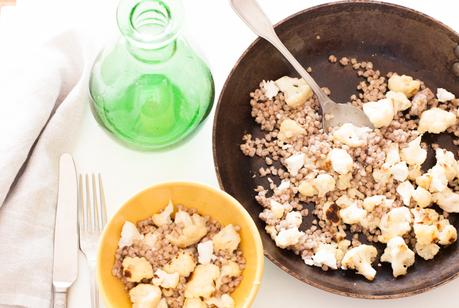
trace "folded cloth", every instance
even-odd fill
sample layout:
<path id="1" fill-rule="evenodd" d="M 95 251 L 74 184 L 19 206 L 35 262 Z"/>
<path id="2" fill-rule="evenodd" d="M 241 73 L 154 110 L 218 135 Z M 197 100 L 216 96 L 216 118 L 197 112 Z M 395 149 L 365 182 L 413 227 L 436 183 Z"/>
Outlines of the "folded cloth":
<path id="1" fill-rule="evenodd" d="M 58 163 L 60 154 L 71 151 L 71 141 L 78 129 L 88 97 L 88 79 L 91 57 L 85 50 L 84 40 L 71 30 L 53 37 L 42 46 L 27 50 L 24 54 L 8 58 L 0 56 L 0 249 L 0 307 L 7 305 L 25 307 L 49 307 L 51 303 L 53 251 L 53 242 L 58 182 Z"/>

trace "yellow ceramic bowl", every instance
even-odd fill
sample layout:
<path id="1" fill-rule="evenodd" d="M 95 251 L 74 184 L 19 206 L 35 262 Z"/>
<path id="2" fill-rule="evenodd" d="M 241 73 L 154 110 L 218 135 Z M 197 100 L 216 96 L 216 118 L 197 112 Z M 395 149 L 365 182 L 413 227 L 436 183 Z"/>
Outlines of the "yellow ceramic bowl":
<path id="1" fill-rule="evenodd" d="M 196 208 L 200 214 L 211 216 L 224 225 L 231 224 L 238 224 L 241 228 L 241 242 L 240 246 L 246 259 L 247 264 L 243 274 L 242 282 L 232 295 L 235 300 L 236 307 L 249 307 L 253 301 L 259 288 L 264 266 L 263 250 L 260 236 L 256 226 L 250 216 L 238 201 L 225 192 L 201 184 L 182 182 L 172 182 L 153 186 L 139 193 L 122 206 L 111 219 L 104 231 L 100 243 L 97 265 L 97 278 L 100 290 L 107 307 L 120 308 L 131 307 L 128 294 L 124 289 L 122 282 L 112 275 L 112 268 L 115 258 L 115 253 L 123 224 L 127 220 L 134 222 L 145 219 L 158 212 L 165 207 L 170 199 L 175 204 L 181 204 L 189 208 Z"/>

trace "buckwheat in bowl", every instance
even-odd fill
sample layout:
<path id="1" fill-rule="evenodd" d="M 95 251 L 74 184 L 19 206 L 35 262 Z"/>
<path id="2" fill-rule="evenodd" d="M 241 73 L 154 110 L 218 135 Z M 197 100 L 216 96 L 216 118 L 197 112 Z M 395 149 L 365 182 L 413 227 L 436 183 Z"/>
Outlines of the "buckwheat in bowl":
<path id="1" fill-rule="evenodd" d="M 456 242 L 458 222 L 457 217 L 457 116 L 459 85 L 453 66 L 458 37 L 454 32 L 426 16 L 398 6 L 369 2 L 325 4 L 299 13 L 276 26 L 277 33 L 334 101 L 351 103 L 364 110 L 376 129 L 356 127 L 348 123 L 329 131 L 322 131 L 320 109 L 313 93 L 304 81 L 295 77 L 294 73 L 276 52 L 264 41 L 257 41 L 247 50 L 228 78 L 217 107 L 214 130 L 214 155 L 221 186 L 240 201 L 248 209 L 261 231 L 266 254 L 272 261 L 295 277 L 317 287 L 343 295 L 370 298 L 384 298 L 405 296 L 425 291 L 456 277 L 459 270 L 459 253 Z"/>
<path id="2" fill-rule="evenodd" d="M 98 279 L 103 297 L 108 307 L 249 307 L 255 296 L 260 283 L 263 267 L 263 258 L 260 238 L 254 223 L 239 203 L 228 195 L 222 192 L 203 185 L 188 183 L 167 183 L 152 187 L 140 193 L 129 201 L 114 215 L 103 234 L 98 258 Z"/>

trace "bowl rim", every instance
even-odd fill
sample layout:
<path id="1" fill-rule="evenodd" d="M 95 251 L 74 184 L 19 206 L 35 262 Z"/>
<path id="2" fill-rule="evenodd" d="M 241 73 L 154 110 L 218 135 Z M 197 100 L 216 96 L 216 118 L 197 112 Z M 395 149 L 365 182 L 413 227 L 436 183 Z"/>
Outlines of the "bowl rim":
<path id="1" fill-rule="evenodd" d="M 254 250 L 256 251 L 256 268 L 254 281 L 250 284 L 251 288 L 247 295 L 244 297 L 246 301 L 242 307 L 250 307 L 253 303 L 259 290 L 264 271 L 264 251 L 260 234 L 258 229 L 250 215 L 240 202 L 238 201 L 232 196 L 221 189 L 205 184 L 198 182 L 176 181 L 166 181 L 151 185 L 141 190 L 134 194 L 125 201 L 122 204 L 110 218 L 100 237 L 99 244 L 101 244 L 108 235 L 109 224 L 113 223 L 113 218 L 134 199 L 150 190 L 167 187 L 182 186 L 187 186 L 202 190 L 206 190 L 216 194 L 227 200 L 234 205 L 236 209 L 240 211 L 248 225 L 249 231 L 255 242 Z M 101 256 L 101 250 L 99 246 L 97 253 L 96 266 L 96 278 L 99 288 L 101 294 L 105 304 L 109 307 L 114 307 L 112 302 L 109 298 L 106 289 L 102 283 Z"/>
<path id="2" fill-rule="evenodd" d="M 362 294 L 354 292 L 347 292 L 335 289 L 315 282 L 289 269 L 273 257 L 268 251 L 264 249 L 264 255 L 273 263 L 285 272 L 297 279 L 309 285 L 331 293 L 347 297 L 365 299 L 393 299 L 402 298 L 426 292 L 445 284 L 459 277 L 459 272 L 447 277 L 435 284 L 403 293 L 375 295 L 369 294 Z M 274 25 L 275 29 L 294 18 L 300 15 L 305 14 L 318 9 L 346 4 L 363 4 L 378 5 L 382 7 L 394 8 L 409 13 L 414 14 L 427 20 L 446 31 L 451 33 L 459 38 L 459 33 L 442 22 L 426 14 L 414 9 L 404 6 L 387 2 L 374 0 L 342 0 L 340 1 L 334 1 L 309 7 L 292 14 L 282 19 Z M 235 63 L 228 75 L 221 89 L 215 109 L 212 130 L 212 146 L 214 166 L 220 188 L 225 191 L 219 167 L 219 158 L 217 157 L 216 144 L 217 116 L 219 113 L 224 93 L 227 91 L 229 82 L 233 76 L 240 63 L 262 38 L 258 36 L 244 51 Z"/>

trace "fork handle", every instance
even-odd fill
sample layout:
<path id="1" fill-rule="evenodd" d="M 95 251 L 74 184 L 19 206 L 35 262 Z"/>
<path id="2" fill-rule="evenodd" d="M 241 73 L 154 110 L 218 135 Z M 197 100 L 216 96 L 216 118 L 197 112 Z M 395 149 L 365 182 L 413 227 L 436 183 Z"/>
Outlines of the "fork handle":
<path id="1" fill-rule="evenodd" d="M 66 308 L 67 306 L 67 293 L 66 291 L 62 292 L 54 290 L 53 304 L 53 308 Z"/>
<path id="2" fill-rule="evenodd" d="M 91 292 L 91 302 L 92 308 L 98 308 L 100 307 L 99 290 L 96 279 L 96 267 L 95 262 L 91 262 L 89 266 L 90 272 Z"/>
<path id="3" fill-rule="evenodd" d="M 308 84 L 318 97 L 323 109 L 324 109 L 325 105 L 329 100 L 320 87 L 311 76 L 295 58 L 280 40 L 275 31 L 272 24 L 255 0 L 229 0 L 234 10 L 239 16 L 249 27 L 254 33 L 268 41 L 282 54 Z"/>

